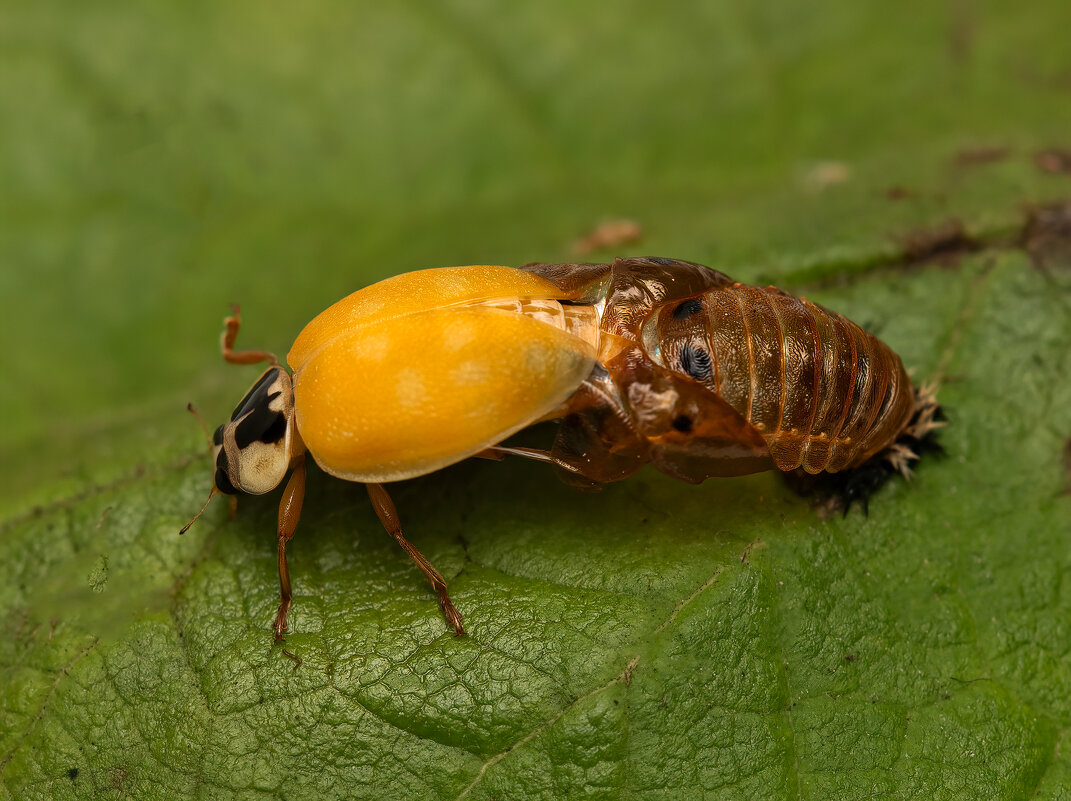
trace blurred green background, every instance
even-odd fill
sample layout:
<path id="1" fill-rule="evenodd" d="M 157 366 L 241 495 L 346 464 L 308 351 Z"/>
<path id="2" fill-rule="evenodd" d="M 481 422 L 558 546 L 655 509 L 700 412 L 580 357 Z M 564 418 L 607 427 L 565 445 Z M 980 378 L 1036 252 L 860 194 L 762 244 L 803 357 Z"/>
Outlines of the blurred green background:
<path id="1" fill-rule="evenodd" d="M 487 0 L 73 3 L 7 1 L 0 16 L 0 333 L 5 382 L 0 400 L 0 798 L 663 797 L 1068 799 L 1071 759 L 1062 745 L 1071 726 L 1071 495 L 1067 490 L 1071 271 L 1071 5 L 1066 0 L 909 2 L 498 3 Z M 183 408 L 194 400 L 214 426 L 258 373 L 222 364 L 217 335 L 231 302 L 243 304 L 241 345 L 283 352 L 316 312 L 363 285 L 408 269 L 470 263 L 595 260 L 642 253 L 704 262 L 744 281 L 778 283 L 874 327 L 923 379 L 941 377 L 953 424 L 944 434 L 949 458 L 923 463 L 916 483 L 893 482 L 863 515 L 825 521 L 770 475 L 686 487 L 651 471 L 594 495 L 576 493 L 530 464 L 467 464 L 397 487 L 396 500 L 411 537 L 448 577 L 471 636 L 450 638 L 419 576 L 381 532 L 359 488 L 312 474 L 305 516 L 290 554 L 297 596 L 289 645 L 304 661 L 298 670 L 269 643 L 276 600 L 273 497 L 248 502 L 231 522 L 219 503 L 184 539 L 174 535 L 210 486 L 202 434 Z M 636 220 L 643 239 L 578 257 L 572 246 L 603 221 Z"/>
<path id="2" fill-rule="evenodd" d="M 218 417 L 247 380 L 222 366 L 215 345 L 221 318 L 234 301 L 247 310 L 242 342 L 283 352 L 304 323 L 323 307 L 362 285 L 403 270 L 452 264 L 574 260 L 569 244 L 604 220 L 626 217 L 643 225 L 644 241 L 590 257 L 645 253 L 700 260 L 748 281 L 815 260 L 852 260 L 890 246 L 891 235 L 954 215 L 984 226 L 1029 200 L 1067 192 L 1067 179 L 1037 170 L 1032 152 L 1067 143 L 1070 116 L 1067 42 L 1054 33 L 1071 20 L 1067 3 L 816 3 L 677 3 L 309 2 L 297 7 L 237 2 L 8 3 L 1 19 L 0 288 L 6 307 L 0 323 L 7 388 L 0 396 L 3 504 L 8 508 L 40 480 L 60 472 L 93 476 L 99 462 L 195 430 L 181 409 L 191 399 Z M 1005 156 L 983 169 L 965 169 L 956 154 L 976 148 L 1005 148 Z M 821 166 L 844 166 L 824 192 Z M 911 193 L 900 203 L 882 196 L 896 187 Z"/>

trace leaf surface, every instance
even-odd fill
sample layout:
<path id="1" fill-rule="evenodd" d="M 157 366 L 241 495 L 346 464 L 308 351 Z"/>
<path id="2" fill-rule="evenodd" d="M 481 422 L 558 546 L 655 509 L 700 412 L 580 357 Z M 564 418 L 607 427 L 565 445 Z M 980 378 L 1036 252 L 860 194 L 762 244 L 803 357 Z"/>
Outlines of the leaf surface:
<path id="1" fill-rule="evenodd" d="M 276 799 L 379 798 L 1069 799 L 1071 760 L 1063 737 L 1071 725 L 1071 215 L 1068 5 L 1036 2 L 1029 12 L 986 3 L 816 4 L 495 4 L 487 2 L 311 3 L 286 8 L 234 0 L 215 4 L 9 3 L 0 22 L 0 296 L 5 378 L 0 436 L 0 798 Z M 691 258 L 750 282 L 773 282 L 853 317 L 893 345 L 920 380 L 941 380 L 947 456 L 923 462 L 913 482 L 893 481 L 861 512 L 826 520 L 771 474 L 685 486 L 651 471 L 597 493 L 577 493 L 534 464 L 470 462 L 396 487 L 394 497 L 412 540 L 447 577 L 470 636 L 451 637 L 422 578 L 382 531 L 361 489 L 314 472 L 290 560 L 296 594 L 286 655 L 270 641 L 276 601 L 274 496 L 245 500 L 233 521 L 220 502 L 183 538 L 175 532 L 202 503 L 210 475 L 201 435 L 182 409 L 189 399 L 220 420 L 256 375 L 217 359 L 218 319 L 237 300 L 246 314 L 240 345 L 283 351 L 313 314 L 358 287 L 404 270 L 435 265 L 597 259 L 636 253 Z M 569 247 L 601 221 L 634 218 L 644 239 L 578 258 Z"/>

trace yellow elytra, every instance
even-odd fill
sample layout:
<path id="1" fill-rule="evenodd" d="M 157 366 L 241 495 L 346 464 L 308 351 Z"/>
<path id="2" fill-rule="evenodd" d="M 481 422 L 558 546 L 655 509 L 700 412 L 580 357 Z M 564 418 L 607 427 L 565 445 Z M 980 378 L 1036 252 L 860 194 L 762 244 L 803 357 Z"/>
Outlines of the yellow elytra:
<path id="1" fill-rule="evenodd" d="M 477 453 L 555 411 L 588 375 L 595 361 L 599 328 L 592 309 L 559 304 L 560 290 L 544 278 L 515 269 L 487 265 L 423 270 L 399 275 L 353 293 L 318 315 L 299 335 L 286 359 L 293 372 L 295 423 L 309 452 L 326 473 L 361 483 L 395 481 L 429 473 Z"/>

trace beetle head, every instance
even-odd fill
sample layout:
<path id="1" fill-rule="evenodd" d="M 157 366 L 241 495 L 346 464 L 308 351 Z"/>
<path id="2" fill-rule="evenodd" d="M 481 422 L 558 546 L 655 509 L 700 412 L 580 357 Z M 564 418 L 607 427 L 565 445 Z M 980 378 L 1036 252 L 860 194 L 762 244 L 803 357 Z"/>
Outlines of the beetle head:
<path id="1" fill-rule="evenodd" d="M 267 493 L 279 485 L 289 469 L 291 458 L 291 427 L 294 409 L 292 379 L 282 367 L 272 366 L 264 372 L 235 408 L 228 422 L 219 426 L 213 436 L 215 470 L 213 480 L 215 488 L 226 494 L 245 493 L 255 495 Z"/>
<path id="2" fill-rule="evenodd" d="M 293 387 L 291 376 L 281 366 L 273 365 L 264 372 L 235 408 L 229 421 L 219 426 L 212 435 L 214 473 L 212 490 L 208 502 L 218 493 L 233 495 L 241 493 L 256 495 L 267 493 L 281 484 L 290 467 L 293 456 L 303 448 L 295 432 Z M 199 514 L 182 529 L 183 533 L 198 518 Z"/>

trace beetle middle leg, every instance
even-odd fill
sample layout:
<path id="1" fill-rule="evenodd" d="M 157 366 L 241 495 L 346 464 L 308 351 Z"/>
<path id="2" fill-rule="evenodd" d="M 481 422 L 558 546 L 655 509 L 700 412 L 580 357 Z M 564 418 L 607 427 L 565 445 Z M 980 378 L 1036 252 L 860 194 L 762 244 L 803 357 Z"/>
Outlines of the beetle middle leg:
<path id="1" fill-rule="evenodd" d="M 306 471 L 304 456 L 297 461 L 280 502 L 278 522 L 278 566 L 280 581 L 280 594 L 281 598 L 273 626 L 276 642 L 281 641 L 286 630 L 288 613 L 292 596 L 291 583 L 286 554 L 286 544 L 294 535 L 300 516 L 304 496 Z"/>
<path id="2" fill-rule="evenodd" d="M 449 596 L 445 580 L 442 576 L 420 551 L 407 540 L 402 529 L 395 505 L 384 487 L 380 484 L 370 483 L 365 485 L 377 515 L 386 530 L 398 543 L 428 579 L 432 586 L 439 596 L 440 605 L 448 623 L 454 627 L 458 637 L 465 633 L 462 624 L 462 616 L 453 604 Z"/>
<path id="3" fill-rule="evenodd" d="M 557 466 L 574 473 L 579 472 L 576 467 L 554 457 L 550 451 L 526 447 L 515 447 L 496 445 L 474 454 L 478 458 L 482 458 L 496 461 L 500 461 L 509 455 L 517 456 L 546 464 Z"/>
<path id="4" fill-rule="evenodd" d="M 262 362 L 268 362 L 274 365 L 279 364 L 276 355 L 267 351 L 255 350 L 237 351 L 233 349 L 241 323 L 240 307 L 236 304 L 232 306 L 233 314 L 227 317 L 224 322 L 225 328 L 221 335 L 221 349 L 223 357 L 228 363 L 244 365 Z"/>

